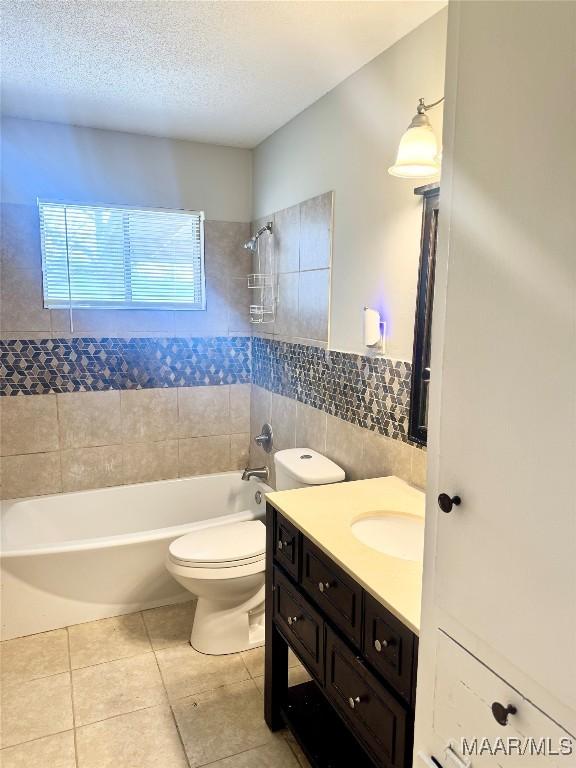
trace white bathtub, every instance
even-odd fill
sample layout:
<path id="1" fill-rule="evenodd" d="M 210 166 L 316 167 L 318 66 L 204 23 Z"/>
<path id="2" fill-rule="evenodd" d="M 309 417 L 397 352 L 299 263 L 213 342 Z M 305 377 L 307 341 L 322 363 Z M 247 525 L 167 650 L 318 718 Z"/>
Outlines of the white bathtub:
<path id="1" fill-rule="evenodd" d="M 265 509 L 264 494 L 271 488 L 254 480 L 242 482 L 238 471 L 202 476 L 8 501 L 1 503 L 1 638 L 6 639 L 36 633 L 69 625 L 187 600 L 190 596 L 165 572 L 164 561 L 168 546 L 175 538 L 194 530 L 243 520 L 264 519 Z M 255 498 L 258 489 L 263 495 L 259 505 Z"/>

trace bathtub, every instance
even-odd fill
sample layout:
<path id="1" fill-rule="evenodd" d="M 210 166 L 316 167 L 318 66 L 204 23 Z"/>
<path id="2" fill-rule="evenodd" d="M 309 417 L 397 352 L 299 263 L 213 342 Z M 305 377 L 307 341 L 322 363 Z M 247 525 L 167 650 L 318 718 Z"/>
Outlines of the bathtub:
<path id="1" fill-rule="evenodd" d="M 164 561 L 169 544 L 177 537 L 204 528 L 253 519 L 265 519 L 264 495 L 271 488 L 254 480 L 243 482 L 238 471 L 209 475 L 7 501 L 1 504 L 1 639 L 8 639 L 98 619 L 188 600 L 190 596 L 165 570 Z"/>

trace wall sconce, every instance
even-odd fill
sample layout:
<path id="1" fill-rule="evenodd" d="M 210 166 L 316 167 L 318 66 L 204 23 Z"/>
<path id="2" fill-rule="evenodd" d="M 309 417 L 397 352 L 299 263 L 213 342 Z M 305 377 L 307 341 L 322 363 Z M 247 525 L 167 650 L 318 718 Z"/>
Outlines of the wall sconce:
<path id="1" fill-rule="evenodd" d="M 423 97 L 419 100 L 417 111 L 408 128 L 401 138 L 395 164 L 387 170 L 392 176 L 403 178 L 428 178 L 436 175 L 440 169 L 437 141 L 426 112 L 441 103 L 444 99 L 444 97 L 431 104 L 425 105 Z"/>

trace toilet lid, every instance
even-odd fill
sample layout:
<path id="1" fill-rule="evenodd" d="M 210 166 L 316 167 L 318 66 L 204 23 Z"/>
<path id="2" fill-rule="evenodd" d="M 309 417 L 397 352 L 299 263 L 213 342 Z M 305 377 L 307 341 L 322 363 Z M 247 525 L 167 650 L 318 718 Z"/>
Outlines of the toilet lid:
<path id="1" fill-rule="evenodd" d="M 266 528 L 261 521 L 248 521 L 239 523 L 216 526 L 199 530 L 183 536 L 172 542 L 169 547 L 170 556 L 181 563 L 215 564 L 255 561 L 264 557 Z"/>

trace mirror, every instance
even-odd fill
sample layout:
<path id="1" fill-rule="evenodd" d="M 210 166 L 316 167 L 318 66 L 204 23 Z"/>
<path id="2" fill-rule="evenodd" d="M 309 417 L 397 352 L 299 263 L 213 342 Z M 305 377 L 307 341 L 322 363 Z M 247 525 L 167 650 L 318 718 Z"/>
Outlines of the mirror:
<path id="1" fill-rule="evenodd" d="M 427 444 L 427 431 L 430 373 L 431 328 L 434 288 L 434 281 L 440 189 L 436 183 L 416 188 L 414 193 L 423 196 L 423 217 L 415 321 L 411 384 L 409 428 L 408 432 L 410 440 L 423 445 Z"/>

